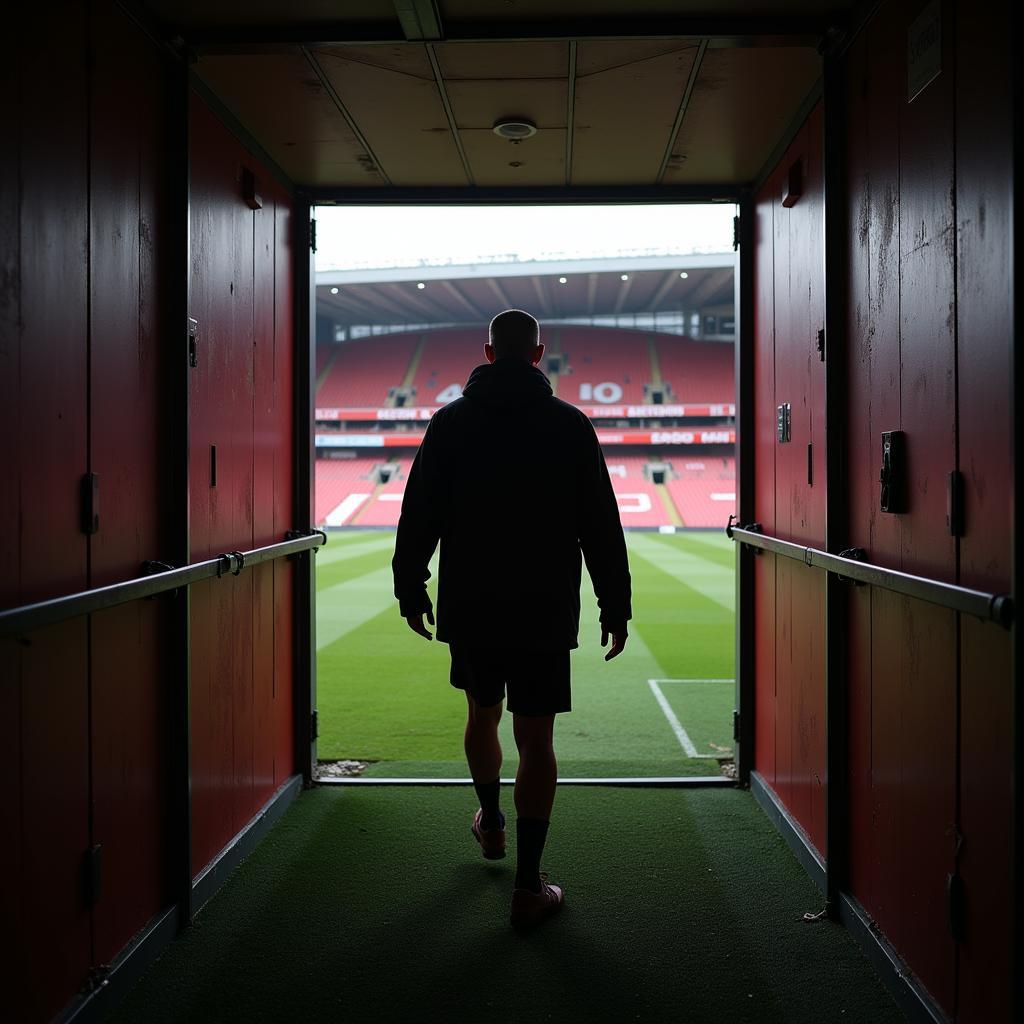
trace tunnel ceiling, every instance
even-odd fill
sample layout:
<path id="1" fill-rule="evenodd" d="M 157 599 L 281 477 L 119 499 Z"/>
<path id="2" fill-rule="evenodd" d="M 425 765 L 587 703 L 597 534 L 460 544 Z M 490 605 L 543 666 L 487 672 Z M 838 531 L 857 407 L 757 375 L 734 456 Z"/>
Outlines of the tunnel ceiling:
<path id="1" fill-rule="evenodd" d="M 550 2 L 546 0 L 367 0 L 358 4 L 305 0 L 282 4 L 268 2 L 150 0 L 149 6 L 165 28 L 179 33 L 196 52 L 195 74 L 294 182 L 304 186 L 337 187 L 593 186 L 734 185 L 752 182 L 818 82 L 821 67 L 816 44 L 851 5 L 794 0 L 770 5 L 719 1 L 712 16 L 701 13 L 701 4 L 669 0 Z M 536 124 L 536 134 L 516 144 L 499 137 L 491 128 L 500 118 L 521 118 Z"/>

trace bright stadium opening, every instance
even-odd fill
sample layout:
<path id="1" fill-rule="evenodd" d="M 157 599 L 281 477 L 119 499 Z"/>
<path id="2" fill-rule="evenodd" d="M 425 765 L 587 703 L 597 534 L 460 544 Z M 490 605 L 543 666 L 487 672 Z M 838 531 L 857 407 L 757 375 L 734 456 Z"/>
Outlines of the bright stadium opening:
<path id="1" fill-rule="evenodd" d="M 406 481 L 427 423 L 436 410 L 460 398 L 468 375 L 483 359 L 488 321 L 504 309 L 521 308 L 538 317 L 546 350 L 540 365 L 557 397 L 583 410 L 597 430 L 626 534 L 634 592 L 629 644 L 620 659 L 604 663 L 592 585 L 584 568 L 579 649 L 573 653 L 573 713 L 557 726 L 561 778 L 719 777 L 732 774 L 734 687 L 734 553 L 723 529 L 735 506 L 734 348 L 736 333 L 734 206 L 712 205 L 319 207 L 316 262 L 315 517 L 331 538 L 317 560 L 318 755 L 323 773 L 392 778 L 465 778 L 467 769 L 459 740 L 466 701 L 449 683 L 446 645 L 427 644 L 408 629 L 393 598 L 390 565 Z M 515 767 L 510 715 L 505 715 L 501 735 Z M 436 606 L 436 552 L 428 588 Z"/>

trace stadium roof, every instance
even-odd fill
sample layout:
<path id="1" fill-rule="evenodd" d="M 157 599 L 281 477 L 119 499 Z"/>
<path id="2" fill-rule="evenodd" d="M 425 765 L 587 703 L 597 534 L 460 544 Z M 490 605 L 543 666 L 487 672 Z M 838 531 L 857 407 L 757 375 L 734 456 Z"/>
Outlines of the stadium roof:
<path id="1" fill-rule="evenodd" d="M 697 310 L 732 305 L 736 255 L 729 253 L 692 255 L 626 256 L 573 260 L 497 262 L 457 265 L 321 271 L 316 274 L 317 311 L 339 324 L 483 323 L 506 307 L 524 308 L 543 320 L 619 314 Z"/>

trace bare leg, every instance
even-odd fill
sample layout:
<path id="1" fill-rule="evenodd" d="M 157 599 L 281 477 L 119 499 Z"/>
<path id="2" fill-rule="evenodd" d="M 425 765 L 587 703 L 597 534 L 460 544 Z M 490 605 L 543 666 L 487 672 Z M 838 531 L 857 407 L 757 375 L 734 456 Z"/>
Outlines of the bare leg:
<path id="1" fill-rule="evenodd" d="M 515 786 L 515 803 L 518 816 L 544 822 L 549 821 L 554 800 L 557 775 L 557 766 L 553 745 L 553 734 L 554 716 L 533 716 L 513 715 L 514 734 L 520 757 Z"/>
<path id="2" fill-rule="evenodd" d="M 467 692 L 468 711 L 464 742 L 465 753 L 473 781 L 480 784 L 489 783 L 499 778 L 502 761 L 502 751 L 497 731 L 503 708 L 502 702 L 490 707 L 481 707 Z"/>

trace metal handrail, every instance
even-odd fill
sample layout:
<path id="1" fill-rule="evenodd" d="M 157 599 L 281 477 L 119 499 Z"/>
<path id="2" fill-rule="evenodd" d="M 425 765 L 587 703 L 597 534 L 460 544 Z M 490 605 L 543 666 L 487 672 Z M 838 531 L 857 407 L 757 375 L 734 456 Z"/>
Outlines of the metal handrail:
<path id="1" fill-rule="evenodd" d="M 842 554 L 833 554 L 823 550 L 767 536 L 761 532 L 759 525 L 733 526 L 731 520 L 725 531 L 729 537 L 753 548 L 777 554 L 832 573 L 850 582 L 866 584 L 978 617 L 1010 629 L 1014 620 L 1014 606 L 1012 597 L 990 593 L 886 568 Z"/>
<path id="2" fill-rule="evenodd" d="M 75 617 L 177 590 L 204 579 L 221 577 L 227 574 L 238 575 L 245 568 L 262 563 L 316 549 L 326 543 L 326 534 L 322 531 L 313 531 L 283 541 L 242 552 L 234 551 L 203 561 L 176 568 L 171 568 L 128 580 L 11 609 L 0 611 L 0 638 L 16 636 Z"/>

